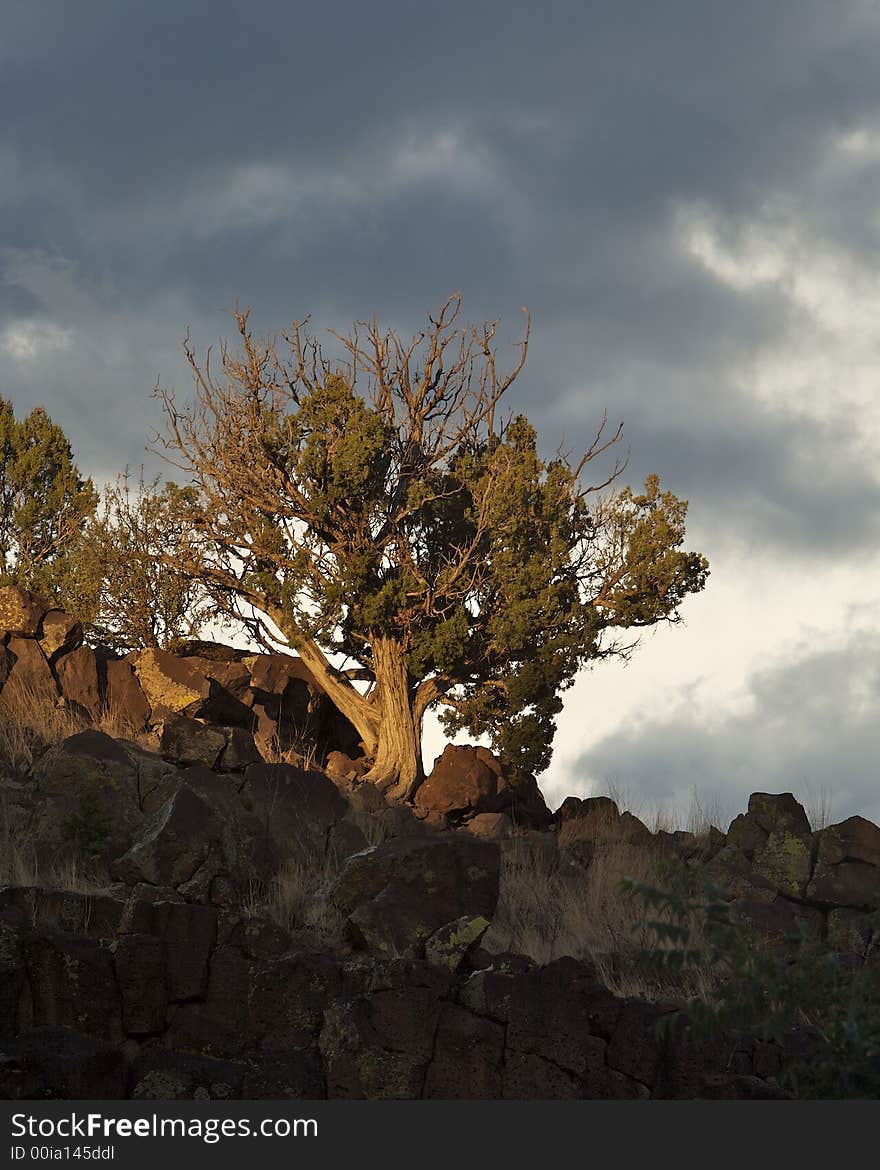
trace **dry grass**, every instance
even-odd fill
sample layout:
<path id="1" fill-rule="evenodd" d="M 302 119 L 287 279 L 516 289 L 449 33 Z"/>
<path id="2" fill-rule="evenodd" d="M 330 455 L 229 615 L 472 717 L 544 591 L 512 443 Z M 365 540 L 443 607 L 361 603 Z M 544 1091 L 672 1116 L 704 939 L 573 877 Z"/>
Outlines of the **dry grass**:
<path id="1" fill-rule="evenodd" d="M 637 817 L 654 833 L 662 832 L 688 831 L 699 837 L 707 835 L 711 826 L 724 831 L 733 817 L 716 793 L 707 798 L 694 788 L 691 795 L 690 805 L 686 814 L 658 803 L 640 799 L 630 790 L 617 782 L 609 782 L 598 795 L 607 796 L 615 802 L 621 812 L 626 811 Z"/>
<path id="2" fill-rule="evenodd" d="M 15 774 L 27 773 L 41 754 L 49 747 L 82 730 L 82 721 L 71 709 L 54 703 L 45 695 L 21 686 L 8 685 L 0 694 L 0 765 Z"/>
<path id="3" fill-rule="evenodd" d="M 815 832 L 823 830 L 834 823 L 833 797 L 827 786 L 822 785 L 815 787 L 809 784 L 804 805 L 811 828 Z"/>
<path id="4" fill-rule="evenodd" d="M 615 835 L 613 819 L 591 837 L 561 834 L 561 849 L 550 839 L 526 836 L 509 841 L 503 851 L 499 902 L 491 929 L 483 940 L 488 950 L 524 953 L 540 965 L 566 955 L 592 962 L 600 979 L 616 994 L 658 1001 L 709 998 L 716 981 L 710 971 L 695 967 L 677 975 L 649 960 L 663 945 L 648 923 L 658 915 L 624 887 L 624 880 L 660 888 L 665 887 L 669 855 L 658 841 L 629 841 Z M 689 922 L 692 945 L 699 946 L 700 922 Z M 703 830 L 704 820 L 693 817 L 694 827 Z"/>
<path id="5" fill-rule="evenodd" d="M 705 841 L 712 827 L 724 830 L 730 820 L 717 798 L 707 802 L 695 789 L 685 818 L 661 807 L 639 803 L 618 784 L 602 793 L 649 828 L 655 839 L 628 840 L 619 831 L 616 817 L 593 820 L 589 836 L 584 837 L 576 822 L 564 826 L 557 836 L 557 848 L 537 847 L 528 837 L 511 842 L 503 856 L 499 906 L 488 940 L 490 948 L 522 952 L 541 964 L 567 954 L 593 963 L 604 984 L 616 994 L 652 1000 L 710 999 L 717 982 L 711 971 L 695 967 L 676 975 L 650 960 L 664 946 L 648 923 L 659 916 L 624 886 L 625 880 L 662 889 L 667 885 L 669 856 L 657 834 L 684 830 Z M 701 922 L 688 922 L 692 946 L 700 946 Z"/>
<path id="6" fill-rule="evenodd" d="M 329 857 L 322 863 L 289 858 L 268 882 L 253 881 L 243 908 L 246 915 L 268 919 L 293 936 L 317 945 L 335 948 L 342 944 L 344 935 L 344 923 L 341 917 L 328 906 L 326 895 L 340 868 L 335 858 Z"/>
<path id="7" fill-rule="evenodd" d="M 381 815 L 376 815 L 363 808 L 352 807 L 346 818 L 360 830 L 368 846 L 375 848 L 391 837 L 392 833 L 387 819 Z"/>
<path id="8" fill-rule="evenodd" d="M 318 746 L 315 742 L 306 740 L 298 741 L 286 748 L 282 749 L 279 735 L 275 734 L 269 737 L 258 737 L 257 742 L 258 749 L 265 763 L 270 764 L 284 764 L 303 769 L 307 771 L 319 768 L 320 764 Z"/>
<path id="9" fill-rule="evenodd" d="M 90 719 L 60 699 L 54 701 L 43 692 L 21 686 L 5 686 L 0 695 L 0 768 L 16 776 L 26 775 L 44 752 L 70 736 L 92 727 L 118 739 L 124 739 L 145 747 L 154 747 L 153 736 L 132 725 L 121 712 L 105 708 L 97 720 Z"/>
<path id="10" fill-rule="evenodd" d="M 89 895 L 96 894 L 107 888 L 108 882 L 95 863 L 84 861 L 73 852 L 56 856 L 51 863 L 41 865 L 33 842 L 27 839 L 27 835 L 14 830 L 5 800 L 0 807 L 0 886 L 33 887 Z"/>
<path id="11" fill-rule="evenodd" d="M 545 845 L 527 837 L 510 841 L 503 853 L 499 903 L 492 929 L 492 948 L 523 953 L 543 964 L 563 955 L 587 958 L 626 947 L 643 924 L 640 904 L 620 889 L 624 877 L 649 884 L 658 878 L 657 864 L 651 850 L 614 841 L 597 843 L 594 858 L 585 866 L 566 850 L 552 849 L 552 838 Z"/>

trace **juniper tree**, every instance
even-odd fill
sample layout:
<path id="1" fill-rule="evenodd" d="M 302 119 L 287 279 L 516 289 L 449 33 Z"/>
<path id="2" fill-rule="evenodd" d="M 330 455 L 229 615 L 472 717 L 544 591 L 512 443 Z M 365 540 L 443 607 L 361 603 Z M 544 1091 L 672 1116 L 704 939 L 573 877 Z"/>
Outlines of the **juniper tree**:
<path id="1" fill-rule="evenodd" d="M 642 492 L 615 486 L 626 462 L 616 457 L 608 474 L 585 486 L 583 471 L 620 441 L 603 419 L 589 448 L 576 459 L 561 450 L 548 460 L 540 455 L 535 429 L 523 415 L 501 417 L 502 398 L 524 367 L 530 320 L 512 368 L 503 373 L 496 362 L 495 323 L 459 325 L 460 298 L 454 295 L 410 342 L 372 320 L 337 338 L 342 358 L 331 360 L 302 321 L 282 335 L 284 346 L 253 336 L 247 312 L 236 312 L 238 344 L 200 362 L 188 338 L 184 346 L 195 379 L 195 396 L 182 406 L 170 390 L 157 389 L 168 424 L 159 439 L 167 457 L 189 475 L 194 491 L 186 518 L 198 537 L 199 555 L 183 567 L 210 586 L 219 607 L 245 621 L 260 643 L 298 652 L 319 686 L 359 732 L 372 765 L 369 778 L 405 796 L 421 777 L 421 727 L 426 710 L 437 704 L 446 727 L 487 735 L 512 769 L 538 773 L 548 764 L 562 694 L 583 665 L 633 650 L 621 632 L 678 620 L 681 601 L 704 586 L 709 567 L 701 554 L 683 551 L 686 505 L 650 475 Z"/>
<path id="2" fill-rule="evenodd" d="M 81 542 L 83 527 L 96 508 L 98 497 L 91 480 L 82 477 L 75 463 L 70 445 L 61 427 L 54 423 L 43 408 L 37 407 L 21 420 L 17 420 L 11 403 L 0 396 L 0 579 L 32 590 L 60 604 L 66 604 L 67 577 L 71 556 Z"/>
<path id="3" fill-rule="evenodd" d="M 148 647 L 166 647 L 183 638 L 197 637 L 210 611 L 209 597 L 196 579 L 174 570 L 174 563 L 188 561 L 191 535 L 182 517 L 186 509 L 180 506 L 193 489 L 182 489 L 171 483 L 162 483 L 159 476 L 147 481 L 142 469 L 136 484 L 127 471 L 104 488 L 101 505 L 84 530 L 84 538 L 71 558 L 65 585 L 68 607 L 82 620 L 88 637 L 119 652 Z"/>

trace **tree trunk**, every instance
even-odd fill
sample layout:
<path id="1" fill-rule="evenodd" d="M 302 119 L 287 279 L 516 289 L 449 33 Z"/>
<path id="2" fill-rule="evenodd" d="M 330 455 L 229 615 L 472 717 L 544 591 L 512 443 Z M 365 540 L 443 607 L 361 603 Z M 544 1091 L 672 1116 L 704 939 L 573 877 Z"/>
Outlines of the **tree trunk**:
<path id="1" fill-rule="evenodd" d="M 413 689 L 401 644 L 392 638 L 377 637 L 372 643 L 374 669 L 377 687 L 380 717 L 377 748 L 374 763 L 366 777 L 396 799 L 408 800 L 423 777 L 421 750 L 421 718 L 414 713 Z"/>
<path id="2" fill-rule="evenodd" d="M 361 736 L 365 751 L 370 757 L 376 753 L 379 737 L 379 722 L 377 710 L 346 680 L 339 677 L 320 650 L 312 643 L 301 640 L 293 643 L 301 659 L 313 676 L 316 682 L 338 710 L 350 721 Z"/>

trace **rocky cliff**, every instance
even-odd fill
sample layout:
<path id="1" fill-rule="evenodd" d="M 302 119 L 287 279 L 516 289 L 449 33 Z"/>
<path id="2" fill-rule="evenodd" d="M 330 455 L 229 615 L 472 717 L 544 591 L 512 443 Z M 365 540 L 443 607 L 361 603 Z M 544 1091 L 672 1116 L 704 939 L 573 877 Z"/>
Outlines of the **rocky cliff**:
<path id="1" fill-rule="evenodd" d="M 876 963 L 880 896 L 880 828 L 857 816 L 815 832 L 792 794 L 756 794 L 725 832 L 655 833 L 606 798 L 570 799 L 551 814 L 534 783 L 511 783 L 498 761 L 483 748 L 448 747 L 409 805 L 393 804 L 366 782 L 352 729 L 326 706 L 298 661 L 203 643 L 117 659 L 85 646 L 76 622 L 19 590 L 0 590 L 0 697 L 72 711 L 83 728 L 2 771 L 6 883 L 0 893 L 0 1095 L 7 1097 L 333 1097 L 614 1098 L 779 1096 L 780 1046 L 752 1037 L 695 1042 L 682 1003 L 613 993 L 587 947 L 554 957 L 511 951 L 501 923 L 510 910 L 510 864 L 537 859 L 575 889 L 608 863 L 609 849 L 671 861 L 707 877 L 755 934 L 756 945 L 777 946 L 794 933 L 817 939 L 843 962 Z M 97 726 L 110 710 L 128 734 L 109 735 Z"/>

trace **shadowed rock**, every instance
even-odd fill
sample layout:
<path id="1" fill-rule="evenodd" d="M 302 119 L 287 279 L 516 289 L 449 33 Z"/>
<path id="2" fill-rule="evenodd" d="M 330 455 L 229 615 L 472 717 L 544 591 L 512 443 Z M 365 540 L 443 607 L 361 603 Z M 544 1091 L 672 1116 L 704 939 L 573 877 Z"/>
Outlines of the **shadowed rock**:
<path id="1" fill-rule="evenodd" d="M 79 648 L 61 656 L 55 665 L 55 672 L 61 691 L 68 703 L 94 720 L 98 719 L 104 705 L 100 691 L 98 666 L 95 653 L 90 647 L 80 646 Z"/>
<path id="2" fill-rule="evenodd" d="M 880 908 L 880 828 L 863 818 L 856 816 L 824 830 L 818 834 L 817 862 L 807 892 L 810 899 L 828 906 L 860 908 L 868 910 Z"/>
<path id="3" fill-rule="evenodd" d="M 12 661 L 7 673 L 3 688 L 7 695 L 18 695 L 19 700 L 35 704 L 54 704 L 59 696 L 59 688 L 48 661 L 39 644 L 35 639 L 16 636 L 10 636 L 7 642 L 7 650 L 12 656 Z"/>
<path id="4" fill-rule="evenodd" d="M 496 907 L 499 884 L 499 852 L 497 844 L 457 835 L 395 839 L 351 858 L 330 893 L 331 902 L 348 918 L 356 938 L 378 955 L 422 955 L 426 941 L 441 927 L 462 917 L 491 919 Z"/>
<path id="5" fill-rule="evenodd" d="M 809 881 L 812 864 L 812 835 L 808 819 L 804 810 L 791 793 L 777 794 L 753 793 L 749 799 L 748 812 L 735 818 L 728 829 L 727 844 L 740 850 L 751 863 L 757 873 L 779 892 L 792 897 L 802 897 Z"/>
<path id="6" fill-rule="evenodd" d="M 98 662 L 105 679 L 105 700 L 107 709 L 111 716 L 119 720 L 122 726 L 135 734 L 147 726 L 151 716 L 151 707 L 138 681 L 131 663 L 121 659 L 106 658 Z"/>
<path id="7" fill-rule="evenodd" d="M 226 737 L 222 730 L 187 716 L 171 713 L 164 719 L 160 745 L 160 751 L 164 758 L 185 767 L 190 765 L 199 764 L 212 769 L 216 766 L 221 754 L 226 747 Z"/>
<path id="8" fill-rule="evenodd" d="M 154 885 L 176 887 L 191 879 L 207 858 L 211 843 L 220 839 L 222 824 L 211 806 L 184 783 L 157 813 L 152 817 L 129 850 L 113 864 L 113 872 L 119 879 L 130 883 L 147 882 Z"/>

